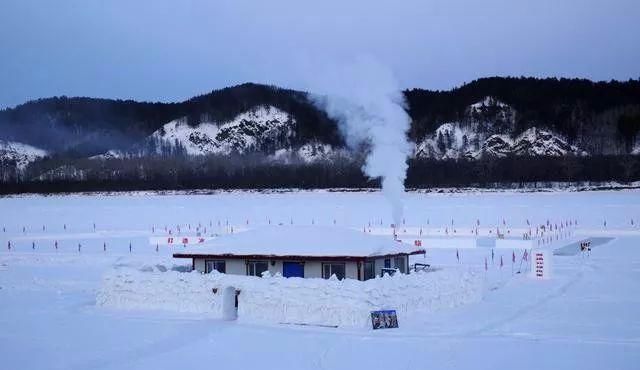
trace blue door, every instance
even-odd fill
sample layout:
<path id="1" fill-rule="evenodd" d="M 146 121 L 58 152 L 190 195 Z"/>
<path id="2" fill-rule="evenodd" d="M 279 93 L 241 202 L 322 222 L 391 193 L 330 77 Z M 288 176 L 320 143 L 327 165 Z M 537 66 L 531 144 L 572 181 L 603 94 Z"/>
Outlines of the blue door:
<path id="1" fill-rule="evenodd" d="M 286 277 L 304 277 L 304 264 L 299 262 L 283 262 L 283 276 Z"/>

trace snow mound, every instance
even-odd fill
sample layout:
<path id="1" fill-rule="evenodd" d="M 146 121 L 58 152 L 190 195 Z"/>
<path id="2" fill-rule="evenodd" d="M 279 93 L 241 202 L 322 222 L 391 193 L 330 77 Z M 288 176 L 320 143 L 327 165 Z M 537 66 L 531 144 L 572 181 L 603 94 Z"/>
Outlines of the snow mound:
<path id="1" fill-rule="evenodd" d="M 0 161 L 8 161 L 12 162 L 15 161 L 16 165 L 19 169 L 23 169 L 30 163 L 45 156 L 49 153 L 42 149 L 23 143 L 0 140 Z"/>
<path id="2" fill-rule="evenodd" d="M 480 274 L 470 269 L 456 268 L 405 275 L 387 276 L 362 282 L 355 280 L 284 278 L 279 276 L 262 278 L 214 273 L 202 274 L 196 272 L 184 273 L 152 267 L 143 269 L 117 269 L 105 276 L 102 286 L 97 295 L 97 305 L 112 308 L 130 310 L 163 310 L 204 314 L 223 318 L 223 303 L 222 292 L 227 286 L 240 290 L 238 309 L 238 321 L 271 324 L 281 323 L 366 328 L 370 326 L 370 311 L 382 309 L 395 309 L 401 318 L 425 314 L 479 301 L 483 292 L 483 281 Z"/>

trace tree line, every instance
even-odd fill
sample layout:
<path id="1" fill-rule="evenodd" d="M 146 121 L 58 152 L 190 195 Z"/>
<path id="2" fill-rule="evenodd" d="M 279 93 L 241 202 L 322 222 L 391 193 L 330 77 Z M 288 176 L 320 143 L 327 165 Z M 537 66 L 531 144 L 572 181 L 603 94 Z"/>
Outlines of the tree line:
<path id="1" fill-rule="evenodd" d="M 287 162 L 277 161 L 258 155 L 240 156 L 216 156 L 196 157 L 180 156 L 164 157 L 160 156 L 98 160 L 80 159 L 71 161 L 58 159 L 37 162 L 22 172 L 0 162 L 0 194 L 23 193 L 45 193 L 99 191 L 160 190 L 218 189 L 263 189 L 286 188 L 316 189 L 329 188 L 380 188 L 380 179 L 370 179 L 362 172 L 363 158 L 342 157 L 308 163 L 300 159 Z M 424 189 L 436 187 L 494 187 L 498 184 L 526 184 L 538 182 L 593 182 L 616 181 L 624 183 L 640 180 L 640 156 L 617 156 L 513 157 L 472 160 L 461 159 L 451 160 L 410 159 L 406 182 L 406 188 Z"/>

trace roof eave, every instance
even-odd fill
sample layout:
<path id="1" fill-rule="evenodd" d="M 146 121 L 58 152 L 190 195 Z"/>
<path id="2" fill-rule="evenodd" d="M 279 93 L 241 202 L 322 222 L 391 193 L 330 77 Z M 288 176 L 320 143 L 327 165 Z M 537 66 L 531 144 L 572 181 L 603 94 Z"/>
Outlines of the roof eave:
<path id="1" fill-rule="evenodd" d="M 234 254 L 190 253 L 174 253 L 173 258 L 211 258 L 234 259 L 269 259 L 292 260 L 363 260 L 408 255 L 425 254 L 425 250 L 423 249 L 408 252 L 391 253 L 380 255 L 357 256 L 355 255 L 332 256 L 328 255 L 319 256 L 301 255 L 277 255 L 255 254 L 246 254 L 244 255 Z"/>

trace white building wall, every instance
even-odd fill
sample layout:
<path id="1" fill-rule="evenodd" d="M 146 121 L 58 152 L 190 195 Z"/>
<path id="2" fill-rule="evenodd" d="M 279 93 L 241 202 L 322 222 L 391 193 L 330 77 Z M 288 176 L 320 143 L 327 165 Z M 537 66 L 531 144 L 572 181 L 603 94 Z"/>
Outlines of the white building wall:
<path id="1" fill-rule="evenodd" d="M 322 263 L 330 263 L 330 261 L 325 262 L 317 261 L 306 261 L 304 268 L 304 274 L 305 278 L 322 278 Z M 351 279 L 357 279 L 357 262 L 345 262 L 345 277 Z"/>
<path id="2" fill-rule="evenodd" d="M 237 259 L 221 259 L 225 261 L 226 273 L 230 274 L 239 275 L 246 275 L 246 268 L 245 261 Z M 198 258 L 194 260 L 195 270 L 202 273 L 205 273 L 205 260 L 207 259 L 202 258 Z"/>
<path id="3" fill-rule="evenodd" d="M 282 276 L 283 270 L 283 262 L 279 260 L 276 260 L 274 265 L 271 264 L 271 261 L 268 261 L 269 265 L 268 265 L 270 273 L 273 275 L 277 273 L 281 274 Z"/>
<path id="4" fill-rule="evenodd" d="M 382 270 L 384 267 L 384 262 L 385 258 L 378 258 L 376 259 L 375 260 L 375 272 L 376 276 L 381 276 Z M 393 265 L 392 263 L 391 267 Z"/>
<path id="5" fill-rule="evenodd" d="M 345 265 L 345 277 L 351 279 L 358 279 L 357 270 L 357 262 L 346 262 Z"/>
<path id="6" fill-rule="evenodd" d="M 225 259 L 226 269 L 226 274 L 242 275 L 246 275 L 246 264 L 244 260 L 236 259 Z"/>
<path id="7" fill-rule="evenodd" d="M 304 277 L 307 278 L 321 278 L 322 276 L 322 263 L 317 261 L 306 261 L 304 265 Z"/>

